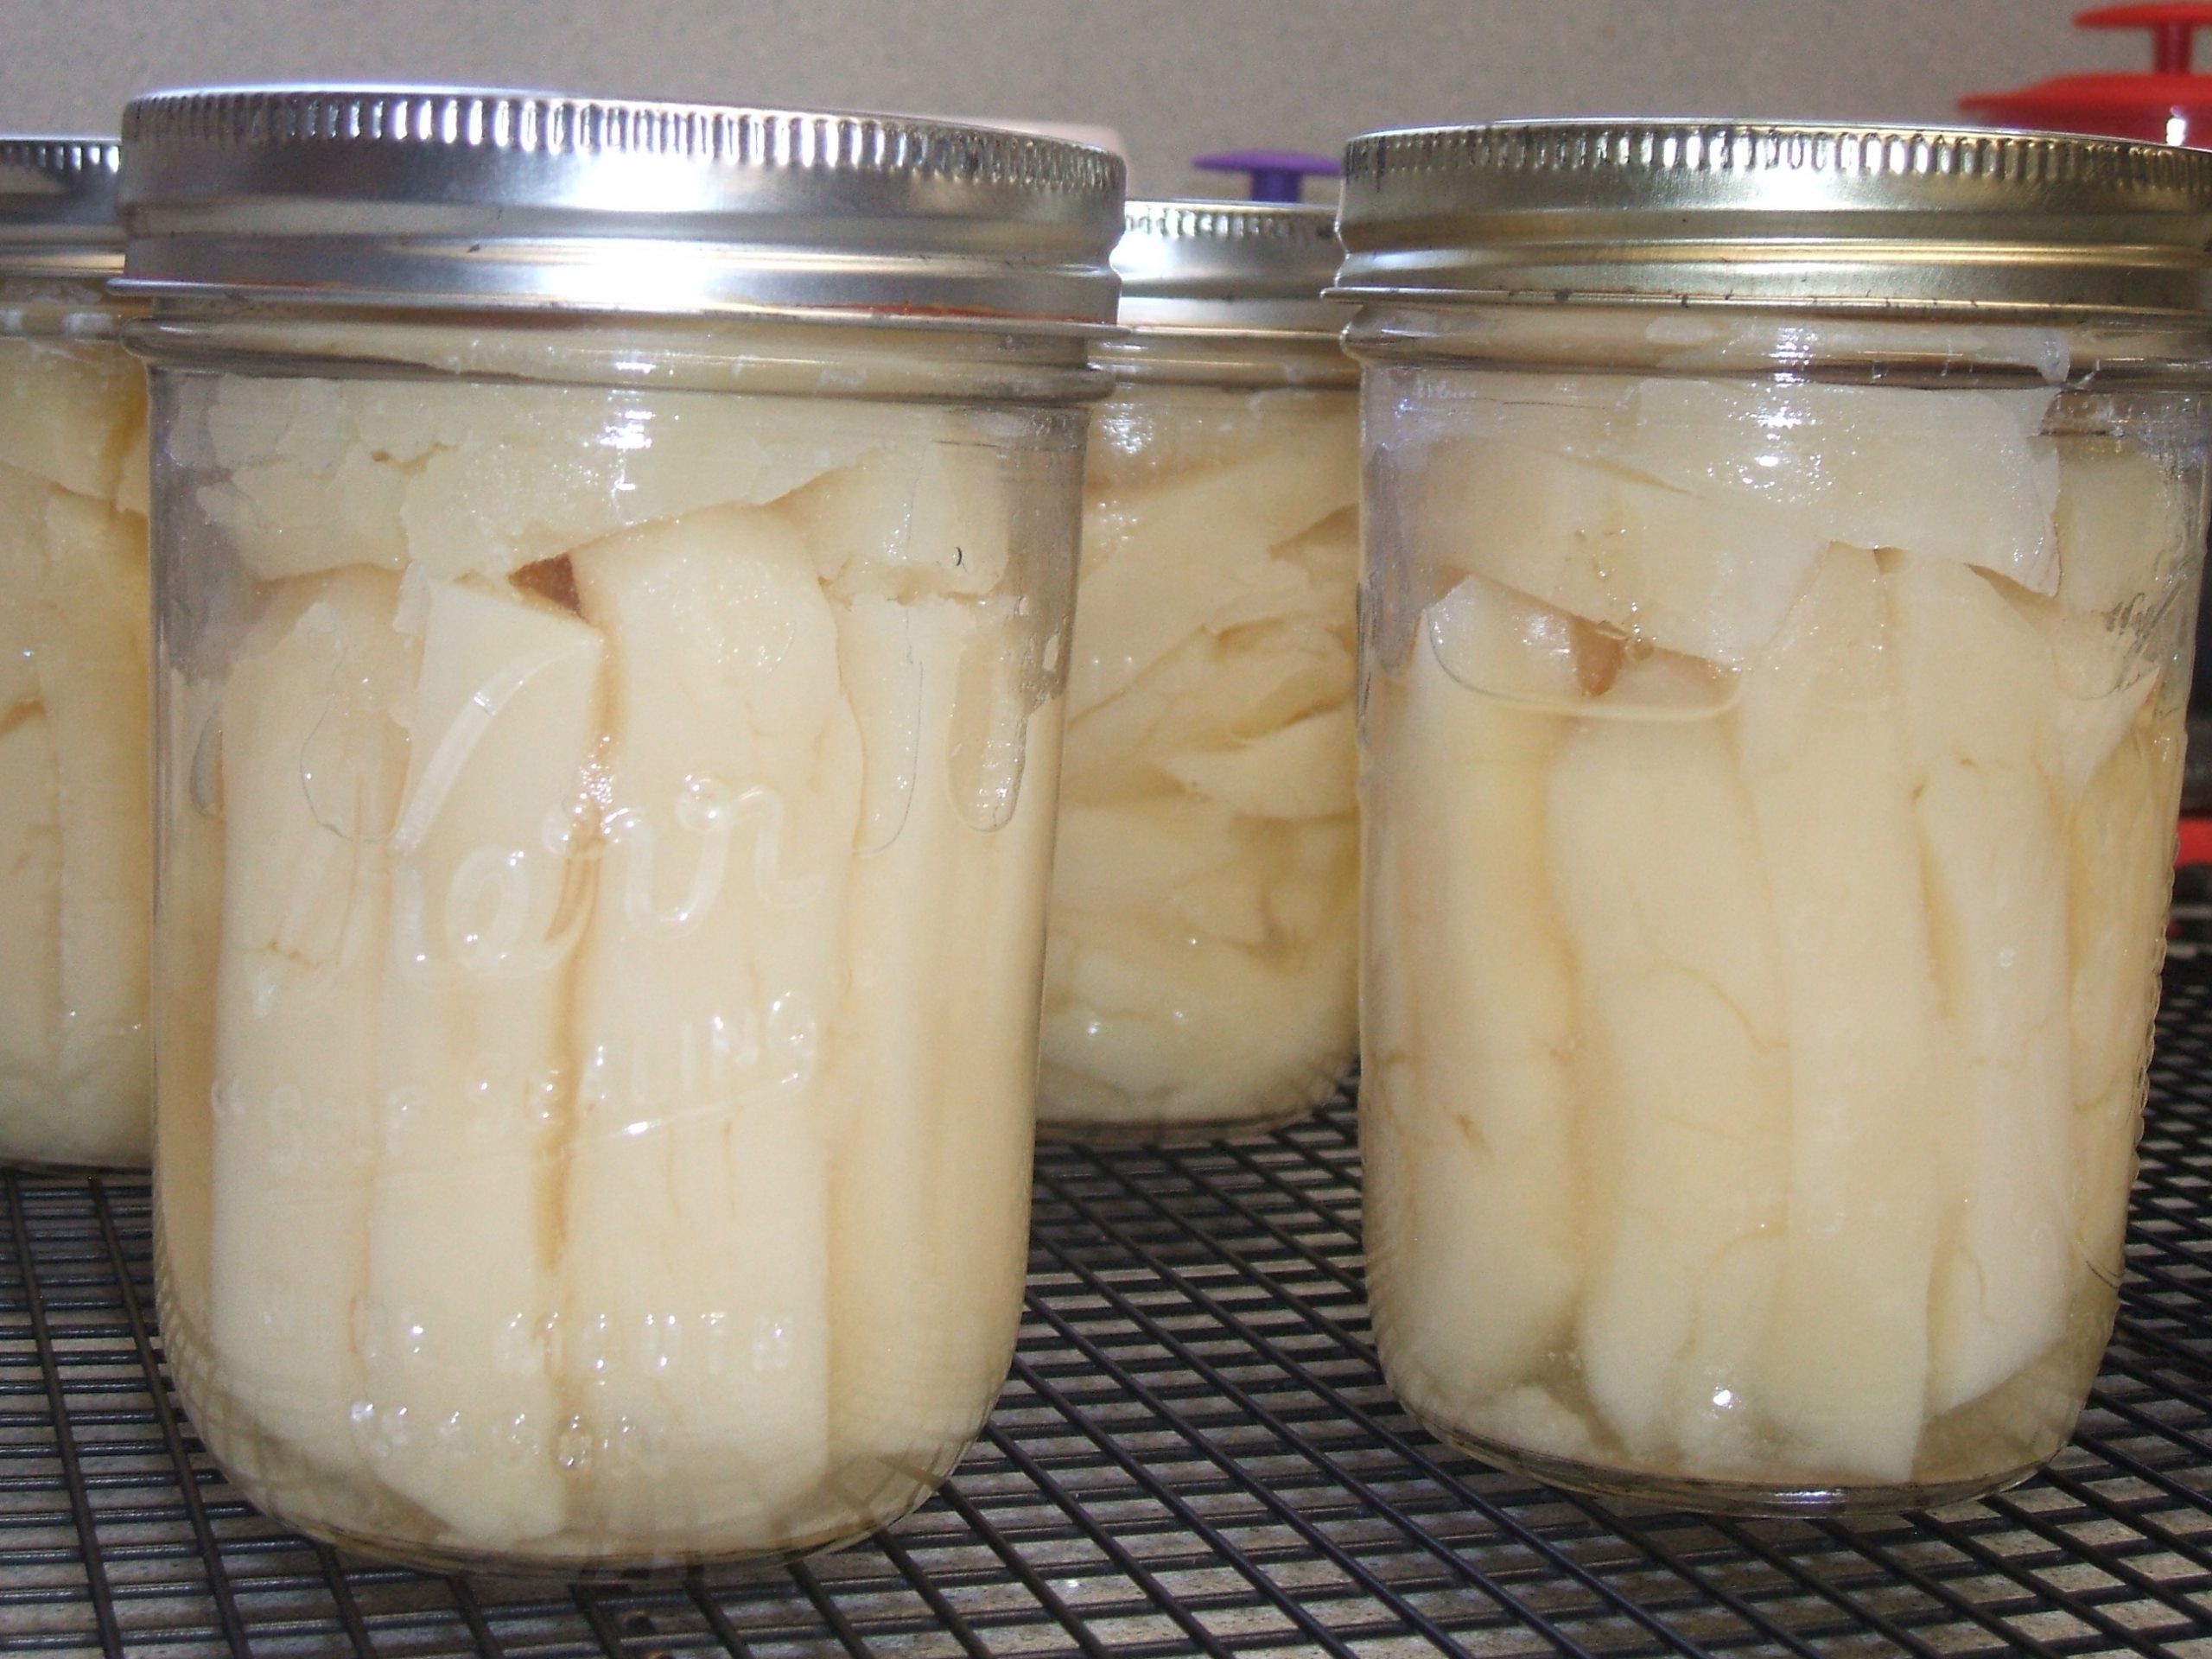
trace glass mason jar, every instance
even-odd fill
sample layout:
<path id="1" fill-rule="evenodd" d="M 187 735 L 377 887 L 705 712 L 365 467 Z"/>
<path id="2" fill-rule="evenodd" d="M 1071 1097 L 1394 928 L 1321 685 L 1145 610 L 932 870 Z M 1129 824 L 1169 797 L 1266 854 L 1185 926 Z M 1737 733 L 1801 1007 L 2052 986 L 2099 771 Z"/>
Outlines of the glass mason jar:
<path id="1" fill-rule="evenodd" d="M 1097 151 L 925 124 L 479 95 L 339 92 L 156 96 L 127 118 L 129 271 L 154 308 L 132 340 L 153 364 L 161 776 L 158 1281 L 164 1338 L 185 1405 L 217 1461 L 256 1503 L 310 1534 L 423 1565 L 565 1569 L 797 1555 L 889 1523 L 929 1496 L 976 1436 L 1008 1367 L 1024 1281 L 1043 926 L 1079 507 L 1089 338 L 1110 321 L 1120 163 Z M 446 218 L 428 235 L 416 201 L 443 185 Z M 343 297 L 315 290 L 323 257 L 346 271 Z M 538 155 L 472 136 L 536 130 Z"/>
<path id="2" fill-rule="evenodd" d="M 2169 893 L 2212 412 L 2198 286 L 2212 215 L 2212 156 L 2090 140 L 1567 124 L 1369 137 L 1350 151 L 1344 286 L 1364 302 L 1349 337 L 1363 361 L 1370 511 L 1363 604 L 1365 1243 L 1375 1328 L 1391 1386 L 1446 1439 L 1563 1486 L 1729 1511 L 1891 1510 L 1980 1494 L 2025 1478 L 2068 1440 L 2113 1325 Z"/>
<path id="3" fill-rule="evenodd" d="M 105 284 L 121 265 L 121 235 L 114 219 L 118 151 L 111 140 L 0 137 L 0 1162 L 50 1165 L 144 1166 L 152 1157 L 153 1062 L 147 1014 L 153 879 L 144 376 L 118 340 L 123 309 Z"/>
<path id="4" fill-rule="evenodd" d="M 1128 335 L 1096 353 L 1116 375 L 1116 391 L 1092 419 L 1059 835 L 1049 918 L 1039 1112 L 1041 1132 L 1055 1138 L 1160 1142 L 1266 1127 L 1301 1116 L 1335 1090 L 1356 1052 L 1357 831 L 1352 707 L 1357 537 L 1357 370 L 1338 344 L 1344 311 L 1319 298 L 1337 263 L 1332 212 L 1324 208 L 1198 202 L 1135 202 L 1115 254 Z"/>

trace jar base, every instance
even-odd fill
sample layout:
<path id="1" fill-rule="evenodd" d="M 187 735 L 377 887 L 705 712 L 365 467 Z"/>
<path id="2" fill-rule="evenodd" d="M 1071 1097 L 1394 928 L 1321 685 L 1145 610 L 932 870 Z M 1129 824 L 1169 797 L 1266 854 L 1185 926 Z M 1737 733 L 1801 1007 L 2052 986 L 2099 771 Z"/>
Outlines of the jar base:
<path id="1" fill-rule="evenodd" d="M 1319 1110 L 1319 1103 L 1262 1116 L 1196 1121 L 1144 1120 L 1124 1122 L 1081 1122 L 1039 1120 L 1035 1128 L 1039 1142 L 1109 1150 L 1147 1147 L 1170 1149 L 1269 1133 L 1300 1122 Z"/>
<path id="2" fill-rule="evenodd" d="M 1750 1518 L 1868 1517 L 1929 1510 L 1981 1497 L 2018 1485 L 2041 1471 L 2044 1459 L 1986 1477 L 1942 1483 L 1815 1484 L 1792 1487 L 1610 1469 L 1510 1446 L 1433 1422 L 1414 1414 L 1428 1431 L 1452 1447 L 1500 1469 L 1531 1478 L 1564 1491 L 1671 1510 Z"/>
<path id="3" fill-rule="evenodd" d="M 503 1577 L 543 1577 L 564 1582 L 654 1585 L 678 1580 L 696 1570 L 711 1567 L 719 1572 L 772 1576 L 795 1563 L 840 1551 L 876 1535 L 893 1530 L 936 1495 L 942 1481 L 918 1491 L 901 1509 L 882 1519 L 789 1546 L 741 1554 L 707 1551 L 695 1556 L 674 1555 L 647 1560 L 626 1561 L 620 1557 L 531 1560 L 525 1549 L 506 1553 L 452 1549 L 365 1535 L 289 1514 L 271 1517 L 313 1540 L 371 1560 L 420 1572 L 493 1574 Z"/>

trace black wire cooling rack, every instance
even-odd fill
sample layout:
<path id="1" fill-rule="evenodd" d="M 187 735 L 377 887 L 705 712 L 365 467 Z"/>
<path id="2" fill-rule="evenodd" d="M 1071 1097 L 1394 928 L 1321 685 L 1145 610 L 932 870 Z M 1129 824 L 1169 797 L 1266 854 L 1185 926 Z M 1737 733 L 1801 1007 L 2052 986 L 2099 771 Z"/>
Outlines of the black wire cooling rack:
<path id="1" fill-rule="evenodd" d="M 213 1471 L 174 1404 L 152 1319 L 147 1189 L 139 1180 L 0 1178 L 0 1650 L 143 1656 L 662 1656 L 1334 1654 L 2212 1655 L 2212 946 L 2211 905 L 2189 907 L 2171 965 L 2123 1313 L 2101 1379 L 2075 1443 L 2044 1478 L 1989 1501 L 1876 1523 L 1729 1522 L 1567 1498 L 1452 1453 L 1414 1427 L 1381 1386 L 1360 1294 L 1357 1147 L 1348 1101 L 1288 1131 L 1170 1154 L 1051 1150 L 1040 1156 L 1027 1315 L 1014 1373 L 985 1436 L 944 1493 L 888 1538 L 762 1578 L 709 1573 L 632 1586 L 422 1576 L 355 1560 L 296 1538 L 256 1515 Z"/>

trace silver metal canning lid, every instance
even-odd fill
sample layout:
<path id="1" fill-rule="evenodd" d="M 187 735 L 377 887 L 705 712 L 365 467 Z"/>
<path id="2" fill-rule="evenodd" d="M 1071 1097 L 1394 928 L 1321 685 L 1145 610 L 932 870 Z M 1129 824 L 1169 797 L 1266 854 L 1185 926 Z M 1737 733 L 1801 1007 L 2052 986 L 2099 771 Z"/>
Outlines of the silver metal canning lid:
<path id="1" fill-rule="evenodd" d="M 719 107 L 488 91 L 404 88 L 238 88 L 161 92 L 133 100 L 124 115 L 122 217 L 127 237 L 125 290 L 157 297 L 221 296 L 417 308 L 543 308 L 670 315 L 728 312 L 948 322 L 1090 332 L 1112 323 L 1116 290 L 1108 256 L 1119 229 L 1124 171 L 1117 156 L 1052 139 L 893 117 Z"/>
<path id="2" fill-rule="evenodd" d="M 1800 306 L 1909 313 L 2081 313 L 2177 318 L 2203 312 L 2212 220 L 2212 153 L 2095 137 L 1986 130 L 1704 122 L 1593 121 L 1532 122 L 1372 133 L 1346 148 L 1341 227 L 1347 251 L 1334 294 L 1352 300 L 1580 299 Z"/>
<path id="3" fill-rule="evenodd" d="M 120 149 L 113 140 L 92 137 L 0 136 L 0 272 L 67 277 L 110 276 L 121 269 L 123 237 L 116 215 Z"/>
<path id="4" fill-rule="evenodd" d="M 1345 307 L 1322 300 L 1321 294 L 1334 277 L 1342 251 L 1335 234 L 1333 211 L 1326 207 L 1196 200 L 1131 200 L 1111 262 L 1122 280 L 1121 322 L 1131 327 L 1237 333 L 1255 332 L 1334 335 L 1345 321 Z"/>

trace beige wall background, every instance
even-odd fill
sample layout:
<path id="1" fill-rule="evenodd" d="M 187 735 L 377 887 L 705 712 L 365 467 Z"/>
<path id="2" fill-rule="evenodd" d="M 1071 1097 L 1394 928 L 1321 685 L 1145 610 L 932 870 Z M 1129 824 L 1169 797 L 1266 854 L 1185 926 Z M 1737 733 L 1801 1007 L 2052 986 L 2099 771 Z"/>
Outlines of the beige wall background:
<path id="1" fill-rule="evenodd" d="M 135 90 L 161 85 L 341 79 L 472 83 L 691 99 L 996 116 L 1103 124 L 1122 133 L 1139 192 L 1225 194 L 1230 188 L 1186 170 L 1190 155 L 1234 145 L 1271 144 L 1332 151 L 1349 133 L 1376 126 L 1547 113 L 1738 115 L 1923 121 L 1948 118 L 1961 92 L 2005 88 L 2069 68 L 2148 65 L 2140 37 L 2076 31 L 2068 20 L 2082 0 L 1 0 L 0 129 L 111 130 L 120 103 Z"/>

